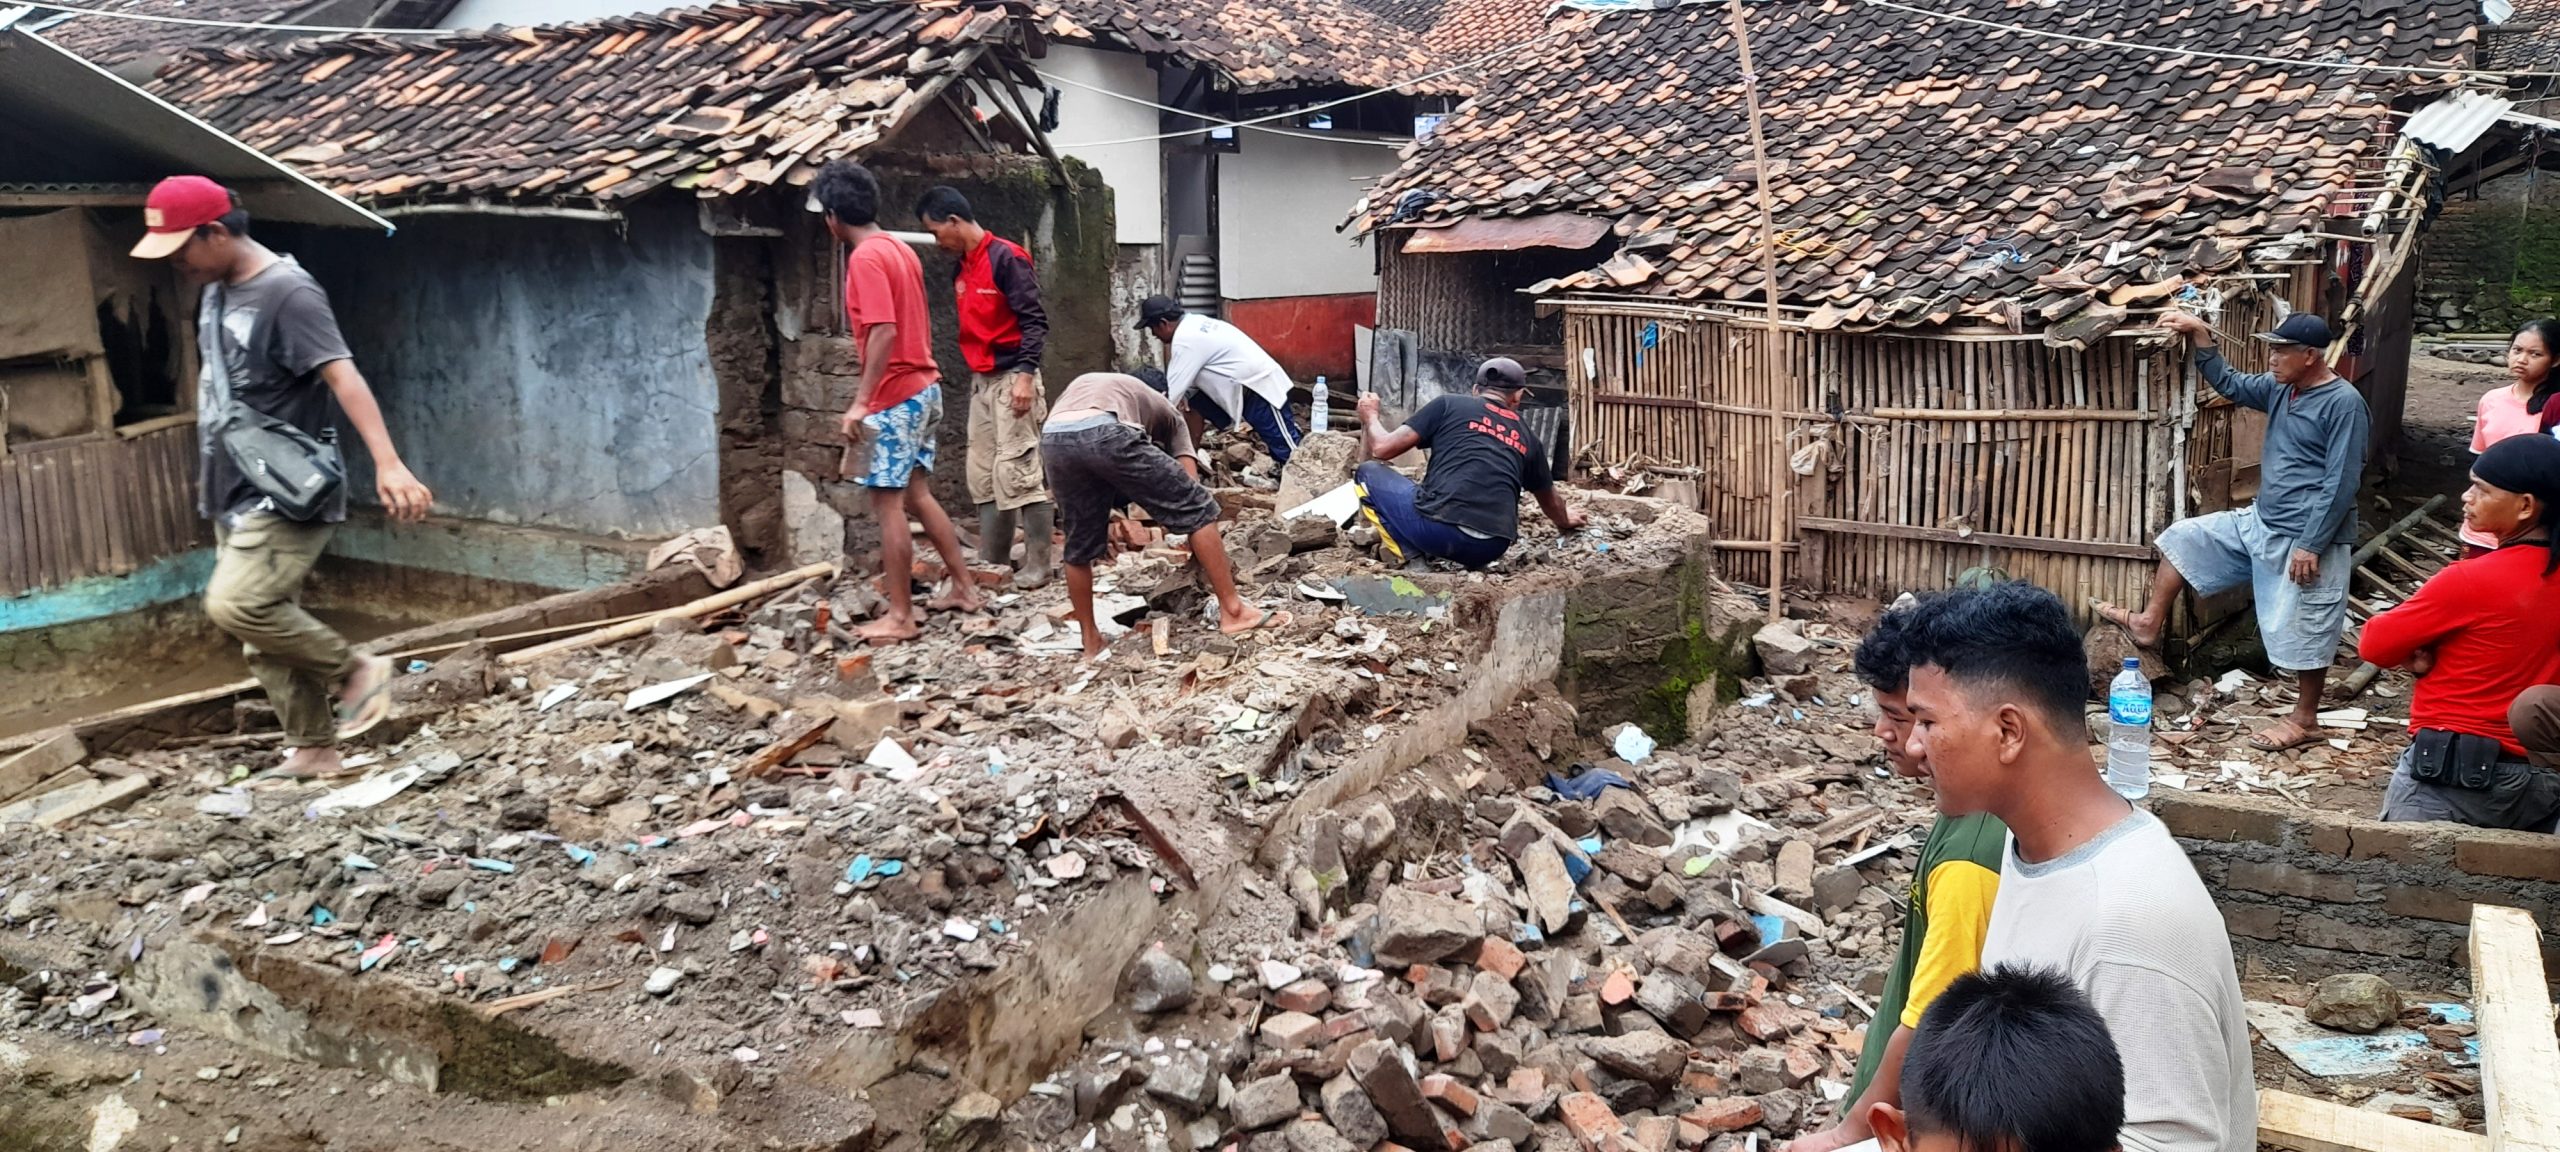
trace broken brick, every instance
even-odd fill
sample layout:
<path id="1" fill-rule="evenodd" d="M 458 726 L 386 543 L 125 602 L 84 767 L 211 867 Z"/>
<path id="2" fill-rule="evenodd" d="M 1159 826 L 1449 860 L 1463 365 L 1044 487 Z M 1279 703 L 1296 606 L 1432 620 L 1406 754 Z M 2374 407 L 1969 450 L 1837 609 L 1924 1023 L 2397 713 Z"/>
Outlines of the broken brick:
<path id="1" fill-rule="evenodd" d="M 1265 1019 L 1259 1030 L 1260 1037 L 1266 1045 L 1284 1050 L 1311 1048 L 1324 1033 L 1324 1023 L 1313 1016 L 1299 1012 L 1282 1012 Z"/>
<path id="2" fill-rule="evenodd" d="M 1765 1000 L 1743 1011 L 1738 1018 L 1737 1025 L 1746 1035 L 1764 1043 L 1782 1038 L 1795 1030 L 1797 1020 L 1795 1011 L 1780 1002 Z"/>
<path id="3" fill-rule="evenodd" d="M 1309 978 L 1290 983 L 1273 994 L 1273 1004 L 1283 1011 L 1310 1014 L 1320 1014 L 1332 1003 L 1331 989 L 1320 980 Z"/>
<path id="4" fill-rule="evenodd" d="M 1632 999 L 1635 993 L 1635 983 L 1632 973 L 1622 968 L 1611 971 L 1602 984 L 1599 996 L 1601 1003 L 1611 1006 L 1623 1005 Z"/>
<path id="5" fill-rule="evenodd" d="M 1712 1134 L 1737 1131 L 1759 1123 L 1763 1115 L 1762 1107 L 1752 1099 L 1735 1097 L 1704 1100 L 1680 1117 L 1683 1121 L 1696 1125 Z"/>
<path id="6" fill-rule="evenodd" d="M 1509 1024 L 1518 1006 L 1519 994 L 1508 980 L 1491 971 L 1479 971 L 1461 1004 L 1467 1021 L 1481 1031 L 1495 1031 Z"/>
<path id="7" fill-rule="evenodd" d="M 1471 1116 L 1478 1110 L 1479 1102 L 1475 1092 L 1456 1078 L 1444 1073 L 1436 1073 L 1423 1078 L 1420 1083 L 1421 1091 L 1426 1098 L 1440 1102 L 1461 1116 Z"/>
<path id="8" fill-rule="evenodd" d="M 1562 1097 L 1557 1104 L 1558 1117 L 1577 1141 L 1591 1152 L 1620 1152 L 1624 1149 L 1623 1126 L 1616 1115 L 1599 1096 L 1585 1092 L 1578 1092 Z"/>
<path id="9" fill-rule="evenodd" d="M 1487 936 L 1480 943 L 1473 963 L 1479 968 L 1493 973 L 1506 981 L 1515 980 L 1526 962 L 1526 956 L 1517 946 L 1497 936 Z"/>

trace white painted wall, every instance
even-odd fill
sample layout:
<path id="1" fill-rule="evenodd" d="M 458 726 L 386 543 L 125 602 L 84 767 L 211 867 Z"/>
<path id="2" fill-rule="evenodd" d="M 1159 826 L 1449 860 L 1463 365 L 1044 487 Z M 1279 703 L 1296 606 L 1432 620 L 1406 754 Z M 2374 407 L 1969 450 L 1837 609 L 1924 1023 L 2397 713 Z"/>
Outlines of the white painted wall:
<path id="1" fill-rule="evenodd" d="M 1372 182 L 1398 165 L 1398 148 L 1348 140 L 1314 140 L 1246 130 L 1238 152 L 1218 157 L 1218 194 L 1221 294 L 1229 300 L 1372 292 L 1376 286 L 1372 251 L 1334 230 Z"/>
<path id="2" fill-rule="evenodd" d="M 1158 85 L 1155 73 L 1139 54 L 1054 44 L 1036 67 L 1061 81 L 1059 126 L 1050 137 L 1059 150 L 1096 168 L 1114 192 L 1116 239 L 1123 245 L 1159 245 L 1165 242 L 1160 144 L 1154 141 L 1079 148 L 1078 142 L 1111 141 L 1157 136 L 1162 130 L 1157 109 L 1076 86 L 1087 85 L 1139 99 L 1154 100 Z"/>

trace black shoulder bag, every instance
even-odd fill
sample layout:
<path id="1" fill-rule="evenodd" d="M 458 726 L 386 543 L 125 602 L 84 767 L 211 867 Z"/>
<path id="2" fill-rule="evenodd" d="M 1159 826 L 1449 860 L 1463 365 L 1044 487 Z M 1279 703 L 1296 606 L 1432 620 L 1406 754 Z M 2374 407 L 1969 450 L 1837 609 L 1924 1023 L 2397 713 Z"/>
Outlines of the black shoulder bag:
<path id="1" fill-rule="evenodd" d="M 225 406 L 217 415 L 215 438 L 249 484 L 272 502 L 283 515 L 298 522 L 312 520 L 323 514 L 345 482 L 345 465 L 333 429 L 318 437 L 250 408 L 238 399 L 230 378 L 222 337 L 218 332 L 205 369 L 215 374 Z M 217 297 L 211 320 L 219 326 L 225 307 L 216 285 Z"/>

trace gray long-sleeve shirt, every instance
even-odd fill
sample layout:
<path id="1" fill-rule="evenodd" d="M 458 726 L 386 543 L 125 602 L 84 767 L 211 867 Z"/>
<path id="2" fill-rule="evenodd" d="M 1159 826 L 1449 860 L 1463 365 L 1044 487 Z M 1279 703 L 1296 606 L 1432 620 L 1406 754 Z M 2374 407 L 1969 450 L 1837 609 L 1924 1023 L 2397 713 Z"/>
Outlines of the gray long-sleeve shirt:
<path id="1" fill-rule="evenodd" d="M 2232 401 L 2268 413 L 2269 420 L 2263 443 L 2256 506 L 2259 518 L 2273 537 L 2290 540 L 2296 549 L 2318 554 L 2337 543 L 2354 544 L 2357 534 L 2356 496 L 2366 458 L 2370 426 L 2369 408 L 2354 385 L 2339 377 L 2299 394 L 2270 375 L 2235 372 L 2214 347 L 2195 350 L 2195 363 L 2204 381 Z"/>

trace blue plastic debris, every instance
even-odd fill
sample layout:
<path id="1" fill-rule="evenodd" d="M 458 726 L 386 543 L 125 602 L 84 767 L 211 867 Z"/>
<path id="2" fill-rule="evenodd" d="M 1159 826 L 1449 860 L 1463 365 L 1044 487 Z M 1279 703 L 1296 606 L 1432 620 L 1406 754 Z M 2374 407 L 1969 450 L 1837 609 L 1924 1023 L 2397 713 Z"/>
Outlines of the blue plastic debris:
<path id="1" fill-rule="evenodd" d="M 501 958 L 496 964 L 502 973 L 513 973 L 521 964 L 521 958 L 510 956 Z"/>
<path id="2" fill-rule="evenodd" d="M 510 862 L 489 858 L 474 858 L 466 858 L 466 862 L 471 868 L 504 874 L 511 874 L 517 871 L 516 866 Z"/>
<path id="3" fill-rule="evenodd" d="M 989 931 L 995 934 L 1001 935 L 1007 932 L 1006 922 L 999 918 L 990 918 L 987 923 Z"/>
<path id="4" fill-rule="evenodd" d="M 406 671 L 411 674 L 423 673 L 429 670 L 431 665 L 428 661 L 417 659 L 411 659 L 406 666 Z"/>
<path id="5" fill-rule="evenodd" d="M 1610 787 L 1628 788 L 1632 786 L 1626 778 L 1612 771 L 1587 765 L 1577 765 L 1582 770 L 1570 779 L 1561 777 L 1551 771 L 1545 775 L 1547 786 L 1561 797 L 1577 800 L 1591 800 Z"/>
<path id="6" fill-rule="evenodd" d="M 327 908 L 315 905 L 312 910 L 312 919 L 314 926 L 324 927 L 334 922 L 335 918 L 334 914 Z"/>
<path id="7" fill-rule="evenodd" d="M 1584 856 L 1595 856 L 1604 848 L 1604 841 L 1600 836 L 1594 835 L 1583 838 L 1575 843 Z"/>
<path id="8" fill-rule="evenodd" d="M 1787 925 L 1784 919 L 1775 915 L 1753 914 L 1751 919 L 1758 933 L 1761 947 L 1765 948 L 1775 944 L 1785 938 Z"/>
<path id="9" fill-rule="evenodd" d="M 1562 853 L 1562 859 L 1571 880 L 1577 886 L 1583 883 L 1592 872 L 1592 865 L 1587 856 L 1580 852 Z"/>
<path id="10" fill-rule="evenodd" d="M 881 861 L 877 870 L 877 874 L 884 877 L 894 877 L 903 873 L 903 863 L 895 859 Z"/>
<path id="11" fill-rule="evenodd" d="M 575 844 L 563 842 L 563 848 L 567 855 L 581 868 L 594 864 L 598 858 L 598 853 Z"/>
<path id="12" fill-rule="evenodd" d="M 1513 926 L 1510 940 L 1517 945 L 1535 944 L 1543 946 L 1545 939 L 1543 932 L 1534 921 L 1516 921 Z"/>
<path id="13" fill-rule="evenodd" d="M 872 876 L 893 877 L 903 873 L 903 863 L 895 859 L 875 861 L 868 853 L 857 856 L 846 869 L 845 878 L 847 883 L 858 884 Z"/>

